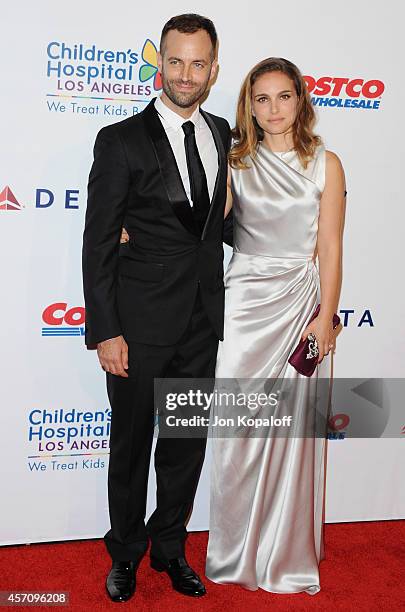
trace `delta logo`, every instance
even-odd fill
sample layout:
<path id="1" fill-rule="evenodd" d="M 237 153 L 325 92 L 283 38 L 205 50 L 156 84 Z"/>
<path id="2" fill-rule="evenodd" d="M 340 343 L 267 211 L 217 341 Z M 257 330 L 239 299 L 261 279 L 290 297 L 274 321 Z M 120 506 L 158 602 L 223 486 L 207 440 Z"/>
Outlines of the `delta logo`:
<path id="1" fill-rule="evenodd" d="M 10 211 L 21 210 L 24 208 L 24 205 L 19 202 L 9 186 L 6 186 L 0 194 L 0 210 Z"/>
<path id="2" fill-rule="evenodd" d="M 85 308 L 81 306 L 77 306 L 69 307 L 67 302 L 56 302 L 47 306 L 43 311 L 42 316 L 42 320 L 44 324 L 41 335 L 44 337 L 65 336 L 85 336 Z"/>
<path id="3" fill-rule="evenodd" d="M 318 107 L 341 108 L 346 108 L 372 110 L 376 110 L 380 108 L 381 99 L 385 89 L 385 85 L 383 81 L 376 79 L 366 80 L 362 78 L 337 77 L 323 76 L 318 78 L 308 75 L 304 77 L 313 105 Z"/>
<path id="4" fill-rule="evenodd" d="M 79 210 L 79 197 L 80 193 L 78 189 L 64 189 L 58 191 L 43 187 L 35 189 L 33 198 L 34 202 L 33 206 L 37 209 L 48 209 L 56 204 L 56 206 L 62 206 L 67 210 Z M 0 194 L 0 210 L 22 210 L 27 206 L 19 202 L 10 187 L 6 185 Z M 29 207 L 32 205 L 30 201 Z"/>

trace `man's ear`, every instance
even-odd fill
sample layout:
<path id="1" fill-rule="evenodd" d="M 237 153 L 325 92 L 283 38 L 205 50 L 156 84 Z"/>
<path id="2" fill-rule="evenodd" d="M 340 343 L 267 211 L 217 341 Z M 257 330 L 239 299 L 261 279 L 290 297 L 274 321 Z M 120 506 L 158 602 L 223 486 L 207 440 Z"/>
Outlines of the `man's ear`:
<path id="1" fill-rule="evenodd" d="M 218 70 L 219 65 L 218 64 L 218 60 L 216 59 L 215 58 L 211 66 L 210 79 L 211 82 L 215 77 Z"/>
<path id="2" fill-rule="evenodd" d="M 157 55 L 157 59 L 158 69 L 161 74 L 162 72 L 163 59 L 162 56 L 160 52 L 158 52 Z"/>

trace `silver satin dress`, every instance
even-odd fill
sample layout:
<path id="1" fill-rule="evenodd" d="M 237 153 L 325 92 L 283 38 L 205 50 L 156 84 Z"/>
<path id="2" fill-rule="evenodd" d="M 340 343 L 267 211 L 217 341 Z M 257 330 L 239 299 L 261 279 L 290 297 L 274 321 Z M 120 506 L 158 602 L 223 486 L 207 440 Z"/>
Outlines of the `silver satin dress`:
<path id="1" fill-rule="evenodd" d="M 225 322 L 224 341 L 220 343 L 216 373 L 216 379 L 241 378 L 292 379 L 309 388 L 317 383 L 318 371 L 310 379 L 299 374 L 287 362 L 320 298 L 318 270 L 314 261 L 318 227 L 319 205 L 325 181 L 325 148 L 319 145 L 315 157 L 304 170 L 294 150 L 284 153 L 274 153 L 259 143 L 257 157 L 248 160 L 250 169 L 232 171 L 234 230 L 234 251 L 225 276 Z M 206 569 L 207 578 L 217 583 L 238 584 L 250 590 L 262 589 L 276 593 L 306 592 L 315 595 L 320 589 L 318 562 L 324 557 L 323 530 L 326 439 L 321 437 L 283 438 L 269 436 L 258 438 L 212 438 L 210 527 Z M 300 418 L 307 408 L 301 392 L 291 411 Z M 213 406 L 211 417 L 219 416 L 220 408 Z M 328 362 L 327 356 L 318 370 Z"/>

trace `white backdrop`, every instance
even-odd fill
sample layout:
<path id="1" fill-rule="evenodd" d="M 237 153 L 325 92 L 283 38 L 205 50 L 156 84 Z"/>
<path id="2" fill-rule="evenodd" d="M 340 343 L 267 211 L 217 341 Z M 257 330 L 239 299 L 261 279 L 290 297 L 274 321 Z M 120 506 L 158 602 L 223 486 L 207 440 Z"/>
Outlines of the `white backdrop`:
<path id="1" fill-rule="evenodd" d="M 254 63 L 270 55 L 286 57 L 296 63 L 307 76 L 323 80 L 313 93 L 319 116 L 318 130 L 329 148 L 339 154 L 345 168 L 349 195 L 345 234 L 344 275 L 340 314 L 349 311 L 336 356 L 335 373 L 342 377 L 404 377 L 405 345 L 398 340 L 405 318 L 402 260 L 404 216 L 400 192 L 404 141 L 399 136 L 404 95 L 402 72 L 403 9 L 399 3 L 364 0 L 326 4 L 320 0 L 304 3 L 294 0 L 286 4 L 235 1 L 231 3 L 165 1 L 143 6 L 127 0 L 118 3 L 74 0 L 62 8 L 49 0 L 34 4 L 15 0 L 2 15 L 2 138 L 0 176 L 0 231 L 2 255 L 2 325 L 1 485 L 3 493 L 0 543 L 5 544 L 103 536 L 108 524 L 106 482 L 108 459 L 108 404 L 103 377 L 94 352 L 85 351 L 83 337 L 83 301 L 81 281 L 81 240 L 86 202 L 86 186 L 95 135 L 101 127 L 143 109 L 156 92 L 153 51 L 141 57 L 148 38 L 157 46 L 162 25 L 171 15 L 192 10 L 213 18 L 220 37 L 220 74 L 204 107 L 234 123 L 235 102 L 242 79 Z M 405 457 L 403 439 L 338 439 L 329 442 L 327 498 L 327 522 L 405 517 L 405 491 L 399 468 Z M 189 529 L 208 528 L 208 454 Z M 154 506 L 154 479 L 151 475 L 149 510 Z"/>

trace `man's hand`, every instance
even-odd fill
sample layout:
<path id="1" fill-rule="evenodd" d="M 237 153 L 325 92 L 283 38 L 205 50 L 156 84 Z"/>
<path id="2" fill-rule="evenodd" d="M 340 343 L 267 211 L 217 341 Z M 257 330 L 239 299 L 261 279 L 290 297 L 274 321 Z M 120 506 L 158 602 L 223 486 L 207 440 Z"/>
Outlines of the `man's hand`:
<path id="1" fill-rule="evenodd" d="M 127 369 L 128 371 L 128 346 L 122 335 L 98 343 L 97 348 L 98 357 L 103 370 L 122 377 L 128 377 Z"/>

